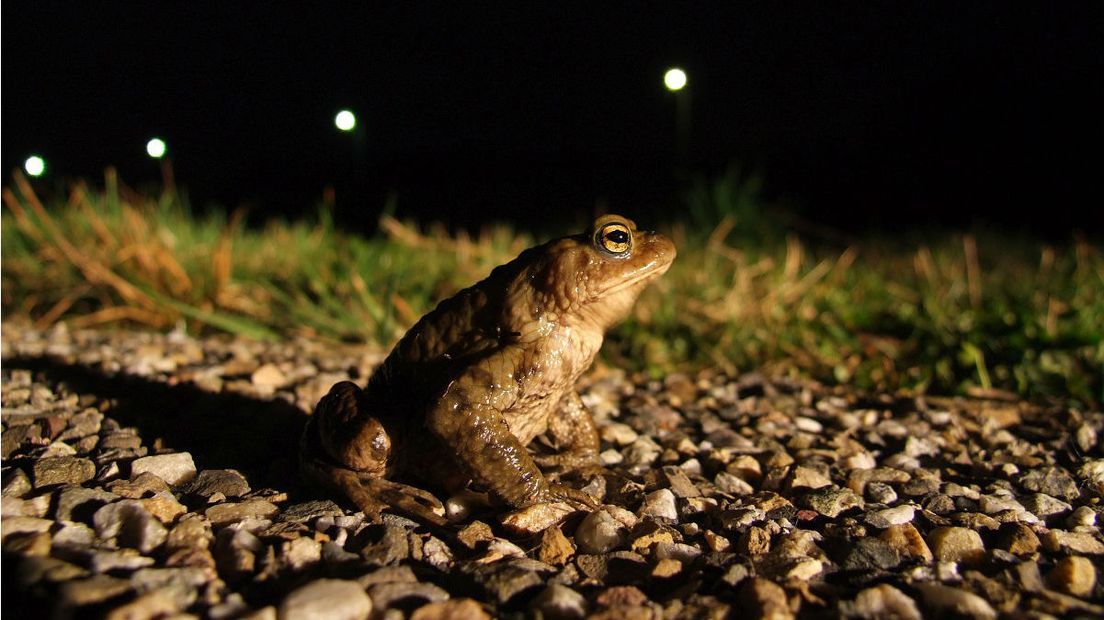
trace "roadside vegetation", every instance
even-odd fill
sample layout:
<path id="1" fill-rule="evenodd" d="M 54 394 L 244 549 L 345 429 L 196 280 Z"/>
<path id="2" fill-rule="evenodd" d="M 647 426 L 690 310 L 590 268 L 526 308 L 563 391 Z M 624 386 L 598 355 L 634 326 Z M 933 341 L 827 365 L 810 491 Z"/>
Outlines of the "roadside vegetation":
<path id="1" fill-rule="evenodd" d="M 733 171 L 719 179 L 695 181 L 684 197 L 683 219 L 664 226 L 680 249 L 672 270 L 644 295 L 630 320 L 611 334 L 603 354 L 614 363 L 654 374 L 708 367 L 731 373 L 757 369 L 873 388 L 1071 399 L 1092 405 L 1104 401 L 1104 254 L 1099 246 L 1076 236 L 1059 245 L 996 234 L 933 233 L 914 238 L 828 239 L 760 202 L 756 180 Z M 242 212 L 195 212 L 175 189 L 148 195 L 127 188 L 109 171 L 101 188 L 76 183 L 65 197 L 44 205 L 24 178 L 16 175 L 2 193 L 2 300 L 5 320 L 24 317 L 43 329 L 61 321 L 72 327 L 128 325 L 167 330 L 183 323 L 193 333 L 216 330 L 264 340 L 297 335 L 390 346 L 425 311 L 538 240 L 529 232 L 494 224 L 474 232 L 451 232 L 441 224 L 420 225 L 384 215 L 370 236 L 340 230 L 324 210 L 311 218 L 245 226 Z"/>

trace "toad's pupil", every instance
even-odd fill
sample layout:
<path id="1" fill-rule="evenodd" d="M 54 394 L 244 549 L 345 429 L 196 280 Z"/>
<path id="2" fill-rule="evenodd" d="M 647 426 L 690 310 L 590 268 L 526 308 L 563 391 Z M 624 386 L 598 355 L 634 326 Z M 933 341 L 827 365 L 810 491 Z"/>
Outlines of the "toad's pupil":
<path id="1" fill-rule="evenodd" d="M 614 242 L 619 244 L 623 243 L 627 243 L 629 239 L 628 235 L 625 231 L 617 230 L 618 231 L 613 231 L 607 234 L 607 238 Z"/>

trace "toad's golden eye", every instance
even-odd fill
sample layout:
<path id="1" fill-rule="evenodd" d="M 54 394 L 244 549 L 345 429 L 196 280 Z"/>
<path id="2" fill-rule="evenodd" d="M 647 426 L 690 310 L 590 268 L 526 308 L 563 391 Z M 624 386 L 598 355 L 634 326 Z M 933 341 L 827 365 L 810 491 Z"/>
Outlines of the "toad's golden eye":
<path id="1" fill-rule="evenodd" d="M 632 235 L 630 229 L 625 225 L 621 223 L 610 223 L 601 227 L 595 234 L 595 243 L 601 249 L 611 254 L 620 256 L 627 255 L 631 249 L 632 243 Z"/>

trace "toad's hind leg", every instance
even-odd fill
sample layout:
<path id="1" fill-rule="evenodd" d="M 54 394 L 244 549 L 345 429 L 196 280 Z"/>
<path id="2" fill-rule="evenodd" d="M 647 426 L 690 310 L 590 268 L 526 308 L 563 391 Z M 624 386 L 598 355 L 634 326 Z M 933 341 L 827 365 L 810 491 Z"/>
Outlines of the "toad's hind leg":
<path id="1" fill-rule="evenodd" d="M 444 510 L 438 501 L 427 493 L 383 479 L 391 451 L 391 439 L 381 423 L 368 413 L 363 390 L 351 382 L 340 382 L 320 401 L 306 427 L 301 444 L 301 466 L 308 479 L 342 493 L 372 520 L 379 521 L 381 510 L 390 507 L 429 523 L 441 524 L 445 521 L 434 509 Z"/>

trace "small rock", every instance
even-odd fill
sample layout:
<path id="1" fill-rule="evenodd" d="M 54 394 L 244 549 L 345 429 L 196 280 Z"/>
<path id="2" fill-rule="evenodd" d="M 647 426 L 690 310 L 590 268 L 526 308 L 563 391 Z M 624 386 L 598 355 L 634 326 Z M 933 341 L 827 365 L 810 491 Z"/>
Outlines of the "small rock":
<path id="1" fill-rule="evenodd" d="M 738 496 L 754 494 L 754 489 L 749 483 L 737 476 L 726 471 L 722 471 L 717 473 L 714 479 L 714 484 L 723 492 Z"/>
<path id="2" fill-rule="evenodd" d="M 606 553 L 625 544 L 627 540 L 628 533 L 625 527 L 605 510 L 599 510 L 587 515 L 576 529 L 574 536 L 575 542 L 581 552 L 596 554 Z"/>
<path id="3" fill-rule="evenodd" d="M 105 504 L 118 500 L 118 496 L 108 492 L 76 486 L 71 486 L 61 490 L 58 496 L 55 518 L 60 521 L 73 521 L 88 522 L 95 511 Z"/>
<path id="4" fill-rule="evenodd" d="M 150 566 L 154 564 L 154 559 L 142 556 L 133 549 L 123 549 L 119 550 L 106 550 L 96 551 L 91 554 L 89 561 L 89 568 L 96 573 L 105 573 L 118 570 L 128 572 L 141 568 Z"/>
<path id="5" fill-rule="evenodd" d="M 571 505 L 564 502 L 555 502 L 553 503 L 539 503 L 510 513 L 502 519 L 502 525 L 512 533 L 522 536 L 534 535 L 562 522 L 569 516 L 579 511 Z"/>
<path id="6" fill-rule="evenodd" d="M 762 577 L 752 577 L 744 580 L 741 586 L 739 599 L 747 613 L 752 617 L 776 620 L 782 620 L 794 618 L 794 612 L 790 609 L 784 588 Z"/>
<path id="7" fill-rule="evenodd" d="M 920 620 L 922 616 L 915 602 L 901 591 L 888 584 L 881 584 L 864 590 L 858 594 L 853 602 L 841 606 L 845 616 L 863 618 L 894 618 L 902 620 Z"/>
<path id="8" fill-rule="evenodd" d="M 541 537 L 541 542 L 538 557 L 544 563 L 555 566 L 564 566 L 575 553 L 576 548 L 562 532 L 558 526 L 553 526 L 544 531 Z"/>
<path id="9" fill-rule="evenodd" d="M 275 516 L 279 511 L 275 505 L 262 499 L 252 499 L 237 503 L 225 503 L 216 505 L 206 509 L 204 513 L 213 525 L 219 526 L 239 522 L 246 519 L 269 519 Z"/>
<path id="10" fill-rule="evenodd" d="M 1090 527 L 1095 525 L 1097 519 L 1097 515 L 1095 511 L 1087 506 L 1081 506 L 1076 509 L 1067 517 L 1066 522 L 1070 528 L 1083 527 Z"/>
<path id="11" fill-rule="evenodd" d="M 104 602 L 128 591 L 131 587 L 126 580 L 104 575 L 95 575 L 84 579 L 77 579 L 63 583 L 60 587 L 58 593 L 62 608 L 72 608 Z"/>
<path id="12" fill-rule="evenodd" d="M 1104 544 L 1092 534 L 1083 532 L 1070 532 L 1062 530 L 1051 529 L 1041 539 L 1043 546 L 1047 551 L 1054 552 L 1059 550 L 1082 555 L 1104 555 Z"/>
<path id="13" fill-rule="evenodd" d="M 979 565 L 985 558 L 985 547 L 979 534 L 974 530 L 961 527 L 940 527 L 932 530 L 928 536 L 928 542 L 935 559 L 942 561 L 958 563 L 970 566 Z"/>
<path id="14" fill-rule="evenodd" d="M 491 618 L 477 601 L 469 598 L 464 598 L 428 604 L 415 610 L 409 620 L 491 620 Z"/>
<path id="15" fill-rule="evenodd" d="M 192 481 L 196 476 L 196 468 L 190 453 L 186 452 L 176 453 L 138 458 L 131 463 L 131 475 L 135 477 L 147 472 L 156 475 L 172 487 Z"/>
<path id="16" fill-rule="evenodd" d="M 872 482 L 867 484 L 864 493 L 866 500 L 873 503 L 879 503 L 888 505 L 897 501 L 898 495 L 891 485 L 880 482 Z"/>
<path id="17" fill-rule="evenodd" d="M 59 456 L 57 457 L 42 458 L 34 462 L 33 469 L 34 485 L 36 489 L 61 484 L 79 485 L 92 479 L 95 475 L 95 464 L 89 459 L 72 456 Z"/>
<path id="18" fill-rule="evenodd" d="M 380 610 L 391 608 L 407 609 L 419 607 L 429 603 L 435 603 L 449 600 L 449 594 L 441 588 L 431 583 L 409 582 L 395 582 L 369 586 L 368 593 L 375 609 Z"/>
<path id="19" fill-rule="evenodd" d="M 107 489 L 120 497 L 135 499 L 139 499 L 148 495 L 172 491 L 166 482 L 153 473 L 145 472 L 136 476 L 131 480 L 116 480 L 107 485 Z"/>
<path id="20" fill-rule="evenodd" d="M 176 500 L 174 495 L 168 492 L 161 492 L 150 498 L 142 499 L 138 500 L 148 512 L 165 525 L 171 525 L 180 515 L 187 513 L 187 508 Z"/>
<path id="21" fill-rule="evenodd" d="M 547 586 L 530 604 L 531 611 L 551 620 L 567 620 L 583 618 L 586 614 L 587 609 L 586 600 L 583 595 L 564 585 L 553 583 Z"/>
<path id="22" fill-rule="evenodd" d="M 283 387 L 289 382 L 286 376 L 276 365 L 270 363 L 266 363 L 257 368 L 251 375 L 251 381 L 255 386 L 263 388 L 276 389 Z"/>
<path id="23" fill-rule="evenodd" d="M 284 620 L 366 620 L 371 612 L 373 607 L 371 599 L 357 582 L 337 579 L 318 579 L 296 589 L 286 596 L 279 606 L 279 617 Z"/>
<path id="24" fill-rule="evenodd" d="M 147 554 L 158 547 L 166 540 L 168 532 L 160 522 L 148 513 L 138 500 L 123 500 L 101 507 L 93 516 L 93 522 L 98 536 L 105 539 L 116 538 L 119 545 L 136 549 L 142 553 Z"/>
<path id="25" fill-rule="evenodd" d="M 1087 597 L 1092 593 L 1096 580 L 1096 571 L 1094 565 L 1089 559 L 1078 556 L 1073 556 L 1060 559 L 1047 575 L 1047 583 L 1056 590 L 1079 597 Z"/>
<path id="26" fill-rule="evenodd" d="M 973 618 L 977 620 L 992 620 L 997 618 L 997 613 L 985 599 L 965 590 L 939 584 L 922 583 L 913 586 L 920 592 L 926 607 L 931 611 L 933 616 L 940 616 L 954 614 Z"/>
<path id="27" fill-rule="evenodd" d="M 814 468 L 803 466 L 798 466 L 793 468 L 788 478 L 788 487 L 795 490 L 804 488 L 811 489 L 817 489 L 829 486 L 833 483 L 829 476 Z"/>
<path id="28" fill-rule="evenodd" d="M 457 539 L 464 545 L 470 549 L 475 549 L 480 543 L 489 541 L 494 538 L 494 533 L 489 525 L 481 521 L 476 520 L 461 529 L 457 534 Z"/>
<path id="29" fill-rule="evenodd" d="M 1022 503 L 1025 508 L 1040 519 L 1045 520 L 1055 516 L 1066 514 L 1072 510 L 1072 506 L 1067 503 L 1049 495 L 1041 493 L 1038 493 L 1027 496 Z"/>
<path id="30" fill-rule="evenodd" d="M 1045 467 L 1029 471 L 1020 478 L 1019 483 L 1025 489 L 1072 501 L 1081 495 L 1076 482 L 1070 474 L 1060 467 Z"/>
<path id="31" fill-rule="evenodd" d="M 1094 490 L 1099 494 L 1104 494 L 1104 459 L 1088 459 L 1082 463 L 1077 472 L 1079 478 L 1090 488 Z"/>
<path id="32" fill-rule="evenodd" d="M 294 571 L 300 571 L 321 561 L 321 543 L 311 538 L 304 536 L 282 543 L 281 554 L 285 563 Z"/>
<path id="33" fill-rule="evenodd" d="M 152 591 L 139 596 L 132 601 L 113 609 L 105 616 L 105 620 L 128 620 L 144 618 L 160 618 L 169 616 L 180 610 L 174 600 L 166 593 L 158 591 Z"/>
<path id="34" fill-rule="evenodd" d="M 208 498 L 220 492 L 226 498 L 236 499 L 250 492 L 250 486 L 244 476 L 235 470 L 229 469 L 200 471 L 186 491 L 186 495 Z"/>
<path id="35" fill-rule="evenodd" d="M 913 520 L 915 513 L 915 507 L 910 505 L 903 505 L 870 512 L 864 515 L 864 519 L 867 524 L 880 529 L 885 529 L 895 525 L 899 525 L 909 523 Z"/>
<path id="36" fill-rule="evenodd" d="M 1017 556 L 1028 557 L 1035 555 L 1040 547 L 1040 540 L 1032 529 L 1022 523 L 1010 523 L 1002 527 L 998 543 L 998 547 L 1007 551 Z"/>
<path id="37" fill-rule="evenodd" d="M 646 495 L 639 511 L 640 517 L 650 517 L 665 520 L 669 522 L 676 522 L 678 518 L 675 495 L 670 489 L 660 489 Z"/>
<path id="38" fill-rule="evenodd" d="M 911 559 L 925 564 L 932 561 L 933 555 L 930 549 L 917 529 L 910 523 L 906 523 L 889 527 L 878 537 L 888 544 L 904 559 Z"/>
<path id="39" fill-rule="evenodd" d="M 804 502 L 807 507 L 826 517 L 834 518 L 846 511 L 857 507 L 861 508 L 864 504 L 863 500 L 850 489 L 831 486 L 817 489 L 805 496 Z"/>
<path id="40" fill-rule="evenodd" d="M 867 571 L 892 569 L 900 563 L 900 556 L 895 548 L 881 539 L 865 537 L 855 540 L 842 563 L 842 567 L 846 570 L 856 570 Z"/>

